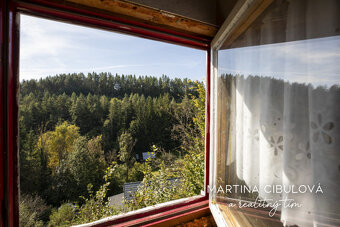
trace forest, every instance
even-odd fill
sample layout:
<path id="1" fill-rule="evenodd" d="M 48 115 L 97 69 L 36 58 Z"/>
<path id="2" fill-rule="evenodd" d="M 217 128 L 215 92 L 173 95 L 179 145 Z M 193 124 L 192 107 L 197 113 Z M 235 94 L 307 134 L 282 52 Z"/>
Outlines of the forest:
<path id="1" fill-rule="evenodd" d="M 172 79 L 164 75 L 160 78 L 148 76 L 116 75 L 109 73 L 93 73 L 86 75 L 80 73 L 56 75 L 37 80 L 21 81 L 20 86 L 19 127 L 20 189 L 20 226 L 65 226 L 93 221 L 105 217 L 172 200 L 199 194 L 203 190 L 204 166 L 205 95 L 204 82 L 176 78 Z M 131 200 L 123 201 L 123 207 L 108 206 L 108 197 L 123 192 L 123 183 L 137 181 L 143 182 Z M 144 160 L 142 155 L 145 151 L 154 154 L 156 158 Z M 169 185 L 169 178 L 178 179 L 175 185 Z"/>

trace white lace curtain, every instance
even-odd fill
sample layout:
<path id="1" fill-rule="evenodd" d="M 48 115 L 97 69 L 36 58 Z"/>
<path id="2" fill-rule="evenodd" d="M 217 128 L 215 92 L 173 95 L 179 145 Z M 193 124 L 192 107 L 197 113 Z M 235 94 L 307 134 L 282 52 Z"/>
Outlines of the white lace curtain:
<path id="1" fill-rule="evenodd" d="M 291 84 L 280 80 L 263 77 L 249 77 L 245 79 L 241 77 L 235 77 L 234 115 L 233 140 L 232 145 L 235 152 L 236 169 L 238 178 L 242 179 L 250 187 L 258 187 L 260 197 L 278 201 L 284 198 L 292 199 L 296 202 L 302 204 L 302 208 L 293 208 L 281 209 L 281 219 L 290 223 L 306 226 L 320 222 L 325 223 L 324 218 L 339 218 L 340 210 L 339 204 L 340 198 L 339 188 L 340 180 L 340 88 L 335 86 L 329 89 L 320 87 L 316 88 L 298 83 Z M 312 193 L 277 193 L 274 189 L 265 190 L 265 185 L 274 185 L 297 186 L 306 185 L 315 186 Z M 324 193 L 315 193 L 319 183 Z M 292 190 L 288 186 L 286 190 Z M 265 193 L 271 191 L 275 193 Z"/>
<path id="2" fill-rule="evenodd" d="M 340 68 L 330 76 L 327 64 L 323 65 L 325 74 L 320 73 L 318 78 L 320 82 L 324 76 L 329 81 L 324 84 L 315 82 L 315 76 L 312 71 L 314 62 L 323 59 L 322 52 L 318 55 L 313 52 L 313 41 L 301 45 L 303 54 L 299 57 L 305 58 L 304 69 L 304 77 L 289 75 L 292 68 L 289 58 L 294 57 L 289 50 L 295 46 L 288 43 L 280 46 L 283 60 L 282 65 L 288 70 L 280 77 L 275 79 L 275 64 L 271 65 L 262 61 L 264 52 L 259 52 L 250 56 L 245 56 L 243 60 L 248 62 L 253 61 L 257 69 L 272 72 L 272 76 L 248 76 L 239 69 L 240 73 L 246 76 L 230 76 L 233 84 L 231 92 L 232 96 L 231 113 L 232 129 L 228 163 L 235 162 L 236 166 L 237 177 L 245 182 L 247 186 L 252 187 L 257 186 L 260 191 L 258 195 L 262 198 L 270 198 L 274 200 L 280 200 L 284 198 L 292 199 L 296 202 L 302 204 L 302 207 L 288 208 L 281 208 L 281 220 L 287 224 L 295 224 L 301 226 L 318 226 L 322 223 L 332 223 L 340 226 L 340 86 Z M 286 40 L 296 40 L 302 36 L 306 39 L 318 37 L 328 37 L 340 32 L 339 1 L 334 0 L 324 1 L 296 1 L 287 1 L 286 26 Z M 316 193 L 316 188 L 310 193 L 267 193 L 263 190 L 265 185 L 308 185 L 317 187 L 320 183 L 323 193 Z M 268 17 L 263 19 L 260 44 L 275 43 L 275 26 Z M 340 50 L 340 38 L 332 42 L 333 48 Z M 333 59 L 340 61 L 340 54 L 333 53 Z M 246 36 L 246 42 L 253 43 L 252 36 Z M 296 24 L 300 17 L 304 17 L 304 23 Z M 332 60 L 327 63 L 338 64 L 336 60 Z"/>

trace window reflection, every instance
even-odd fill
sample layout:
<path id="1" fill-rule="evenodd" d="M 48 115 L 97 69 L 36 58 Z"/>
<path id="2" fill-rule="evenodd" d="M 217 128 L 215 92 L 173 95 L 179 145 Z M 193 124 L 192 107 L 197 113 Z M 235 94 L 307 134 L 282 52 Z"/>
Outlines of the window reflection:
<path id="1" fill-rule="evenodd" d="M 247 47 L 222 50 L 219 51 L 219 74 L 237 74 L 246 76 L 251 75 L 266 76 L 291 82 L 311 84 L 314 86 L 323 86 L 330 87 L 339 83 L 340 69 L 339 61 L 340 63 L 340 36 L 321 38 L 317 39 L 297 41 L 259 46 Z"/>
<path id="2" fill-rule="evenodd" d="M 302 0 L 297 1 L 279 0 L 273 2 L 240 36 L 225 40 L 218 52 L 217 107 L 217 163 L 216 176 L 217 188 L 222 185 L 223 189 L 216 192 L 215 198 L 226 220 L 232 220 L 242 226 L 277 226 L 288 225 L 309 226 L 340 225 L 340 207 L 336 201 L 340 201 L 340 196 L 337 192 L 340 182 L 339 160 L 340 134 L 340 50 L 340 1 L 322 1 Z M 260 203 L 265 200 L 266 207 L 239 208 L 240 200 Z M 311 187 L 306 191 L 293 193 L 292 185 L 298 190 L 300 185 Z M 287 206 L 286 199 L 301 206 Z M 273 215 L 269 215 L 273 208 L 270 204 L 278 203 Z M 227 191 L 227 186 L 233 186 L 232 190 Z M 319 185 L 322 191 L 316 191 Z M 248 190 L 242 190 L 243 185 Z M 234 186 L 238 184 L 238 191 Z M 275 187 L 281 187 L 281 191 Z"/>

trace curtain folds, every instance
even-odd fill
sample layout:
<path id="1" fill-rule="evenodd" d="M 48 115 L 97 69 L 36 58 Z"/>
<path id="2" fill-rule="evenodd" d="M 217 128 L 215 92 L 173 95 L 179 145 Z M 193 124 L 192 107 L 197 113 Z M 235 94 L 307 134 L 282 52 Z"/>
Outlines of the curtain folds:
<path id="1" fill-rule="evenodd" d="M 309 226 L 324 226 L 328 223 L 336 223 L 340 225 L 340 69 L 340 2 L 335 0 L 298 0 L 284 1 L 278 0 L 269 8 L 229 47 L 223 47 L 218 51 L 220 88 L 230 91 L 218 93 L 227 95 L 229 113 L 222 116 L 231 122 L 227 129 L 231 131 L 229 138 L 218 138 L 227 142 L 222 150 L 226 150 L 226 183 L 231 184 L 241 183 L 251 188 L 256 186 L 259 190 L 257 197 L 277 201 L 288 199 L 302 206 L 285 207 L 282 201 L 280 209 L 282 222 L 288 225 Z M 281 193 L 273 189 L 276 185 L 285 186 L 286 191 Z M 221 132 L 226 130 L 221 119 Z M 225 81 L 232 86 L 223 88 Z M 299 192 L 299 185 L 304 192 Z M 293 186 L 298 193 L 293 193 Z M 232 195 L 236 198 L 245 198 Z"/>
<path id="2" fill-rule="evenodd" d="M 340 180 L 339 162 L 340 158 L 340 113 L 338 104 L 340 104 L 340 88 L 336 86 L 328 88 L 296 83 L 290 83 L 282 80 L 265 77 L 251 76 L 246 78 L 237 75 L 234 79 L 234 98 L 235 119 L 232 145 L 235 149 L 237 177 L 245 182 L 248 187 L 252 188 L 256 186 L 259 190 L 259 197 L 279 201 L 284 198 L 292 199 L 297 203 L 302 204 L 302 207 L 287 208 L 281 207 L 281 220 L 306 227 L 310 221 L 321 222 L 320 218 L 336 218 L 340 211 L 339 206 L 340 196 L 339 192 Z M 281 194 L 277 189 L 277 185 L 286 187 Z M 316 190 L 320 184 L 322 192 Z M 296 190 L 300 193 L 292 193 Z"/>

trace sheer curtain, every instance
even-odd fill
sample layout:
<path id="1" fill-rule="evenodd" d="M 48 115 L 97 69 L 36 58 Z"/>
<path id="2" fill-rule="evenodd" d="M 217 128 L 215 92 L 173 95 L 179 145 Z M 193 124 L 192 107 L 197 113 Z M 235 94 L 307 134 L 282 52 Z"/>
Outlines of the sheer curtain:
<path id="1" fill-rule="evenodd" d="M 313 86 L 296 83 L 293 84 L 272 78 L 247 76 L 247 78 L 241 77 L 235 77 L 235 131 L 234 144 L 236 155 L 237 177 L 245 181 L 248 187 L 258 187 L 260 197 L 278 201 L 284 198 L 292 199 L 303 207 L 289 208 L 281 207 L 281 220 L 305 226 L 312 220 L 316 223 L 324 221 L 319 218 L 336 218 L 340 214 L 339 203 L 340 199 L 339 188 L 340 173 L 339 168 L 340 152 L 340 113 L 339 108 L 336 104 L 340 105 L 340 88 L 335 86 L 329 89 L 321 87 L 315 88 Z M 311 186 L 315 185 L 311 193 L 302 186 L 300 193 L 294 193 L 300 185 Z M 265 186 L 285 185 L 287 194 L 271 187 Z M 319 183 L 323 192 L 316 191 Z M 295 190 L 289 186 L 295 186 Z"/>
<path id="2" fill-rule="evenodd" d="M 244 35 L 234 42 L 233 47 L 219 51 L 219 75 L 231 82 L 230 100 L 231 111 L 228 117 L 231 122 L 231 134 L 228 145 L 229 158 L 225 165 L 235 164 L 237 178 L 252 188 L 256 186 L 259 190 L 259 197 L 279 201 L 283 199 L 291 199 L 302 207 L 280 207 L 282 222 L 288 225 L 311 226 L 323 226 L 329 223 L 340 225 L 340 86 L 340 36 L 340 2 L 335 0 L 321 1 L 309 1 L 294 0 L 290 1 L 277 1 L 275 6 L 266 12 Z M 280 193 L 268 186 L 285 186 L 287 192 Z M 293 193 L 293 185 L 298 193 Z"/>

